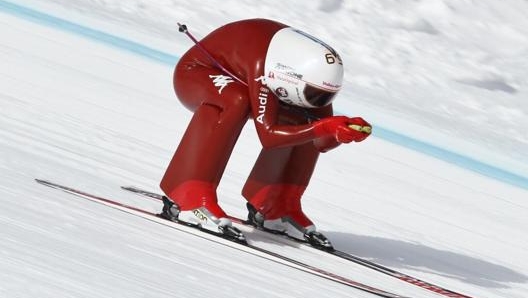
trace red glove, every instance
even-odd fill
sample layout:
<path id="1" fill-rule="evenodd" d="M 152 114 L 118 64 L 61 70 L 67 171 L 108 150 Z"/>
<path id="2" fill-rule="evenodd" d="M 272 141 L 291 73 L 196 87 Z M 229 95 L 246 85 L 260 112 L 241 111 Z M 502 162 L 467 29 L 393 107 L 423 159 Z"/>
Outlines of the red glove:
<path id="1" fill-rule="evenodd" d="M 367 138 L 371 132 L 371 125 L 360 117 L 350 118 L 343 116 L 333 116 L 331 117 L 327 117 L 313 123 L 314 132 L 317 138 L 328 136 L 332 136 L 340 143 L 360 142 Z"/>

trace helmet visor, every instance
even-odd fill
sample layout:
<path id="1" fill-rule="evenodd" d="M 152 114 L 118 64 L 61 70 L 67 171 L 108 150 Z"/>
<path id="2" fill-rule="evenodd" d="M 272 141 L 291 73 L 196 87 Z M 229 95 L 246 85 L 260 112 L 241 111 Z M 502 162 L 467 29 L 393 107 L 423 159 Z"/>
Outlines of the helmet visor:
<path id="1" fill-rule="evenodd" d="M 308 103 L 315 107 L 322 107 L 330 104 L 333 100 L 337 92 L 328 91 L 312 85 L 306 84 L 303 92 L 304 96 Z"/>

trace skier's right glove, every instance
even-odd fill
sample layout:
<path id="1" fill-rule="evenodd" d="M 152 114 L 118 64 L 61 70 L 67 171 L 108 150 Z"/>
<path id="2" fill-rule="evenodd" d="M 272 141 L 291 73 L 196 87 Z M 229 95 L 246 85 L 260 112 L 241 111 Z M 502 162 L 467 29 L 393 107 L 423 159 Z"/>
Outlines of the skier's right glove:
<path id="1" fill-rule="evenodd" d="M 350 118 L 345 116 L 333 116 L 324 118 L 313 123 L 313 127 L 316 138 L 323 137 L 332 136 L 340 143 L 361 142 L 369 136 L 371 131 L 371 125 L 363 119 L 359 117 Z"/>

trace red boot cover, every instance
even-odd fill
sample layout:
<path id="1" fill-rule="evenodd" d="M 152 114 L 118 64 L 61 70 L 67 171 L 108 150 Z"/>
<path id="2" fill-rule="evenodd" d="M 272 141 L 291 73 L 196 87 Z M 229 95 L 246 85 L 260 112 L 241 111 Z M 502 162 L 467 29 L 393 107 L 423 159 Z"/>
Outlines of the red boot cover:
<path id="1" fill-rule="evenodd" d="M 226 213 L 219 207 L 216 192 L 217 186 L 211 183 L 202 181 L 191 180 L 183 183 L 166 194 L 180 207 L 178 208 L 183 211 L 196 209 L 201 207 L 205 207 L 214 215 L 219 218 L 227 217 Z"/>
<path id="2" fill-rule="evenodd" d="M 305 190 L 305 186 L 286 184 L 275 184 L 266 186 L 260 189 L 249 201 L 260 213 L 264 215 L 265 220 L 271 220 L 284 217 L 291 217 L 296 222 L 302 226 L 306 227 L 314 224 L 310 220 L 303 212 L 300 201 L 301 197 Z"/>

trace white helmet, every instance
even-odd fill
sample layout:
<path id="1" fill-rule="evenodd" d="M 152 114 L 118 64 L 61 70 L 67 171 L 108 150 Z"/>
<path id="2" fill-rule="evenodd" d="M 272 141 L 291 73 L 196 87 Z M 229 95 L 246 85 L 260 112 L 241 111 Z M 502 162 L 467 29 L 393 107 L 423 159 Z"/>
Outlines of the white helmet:
<path id="1" fill-rule="evenodd" d="M 278 98 L 289 104 L 309 108 L 323 107 L 330 104 L 342 85 L 344 71 L 341 59 L 335 50 L 320 40 L 299 30 L 289 27 L 276 32 L 269 44 L 265 62 L 265 83 Z"/>

